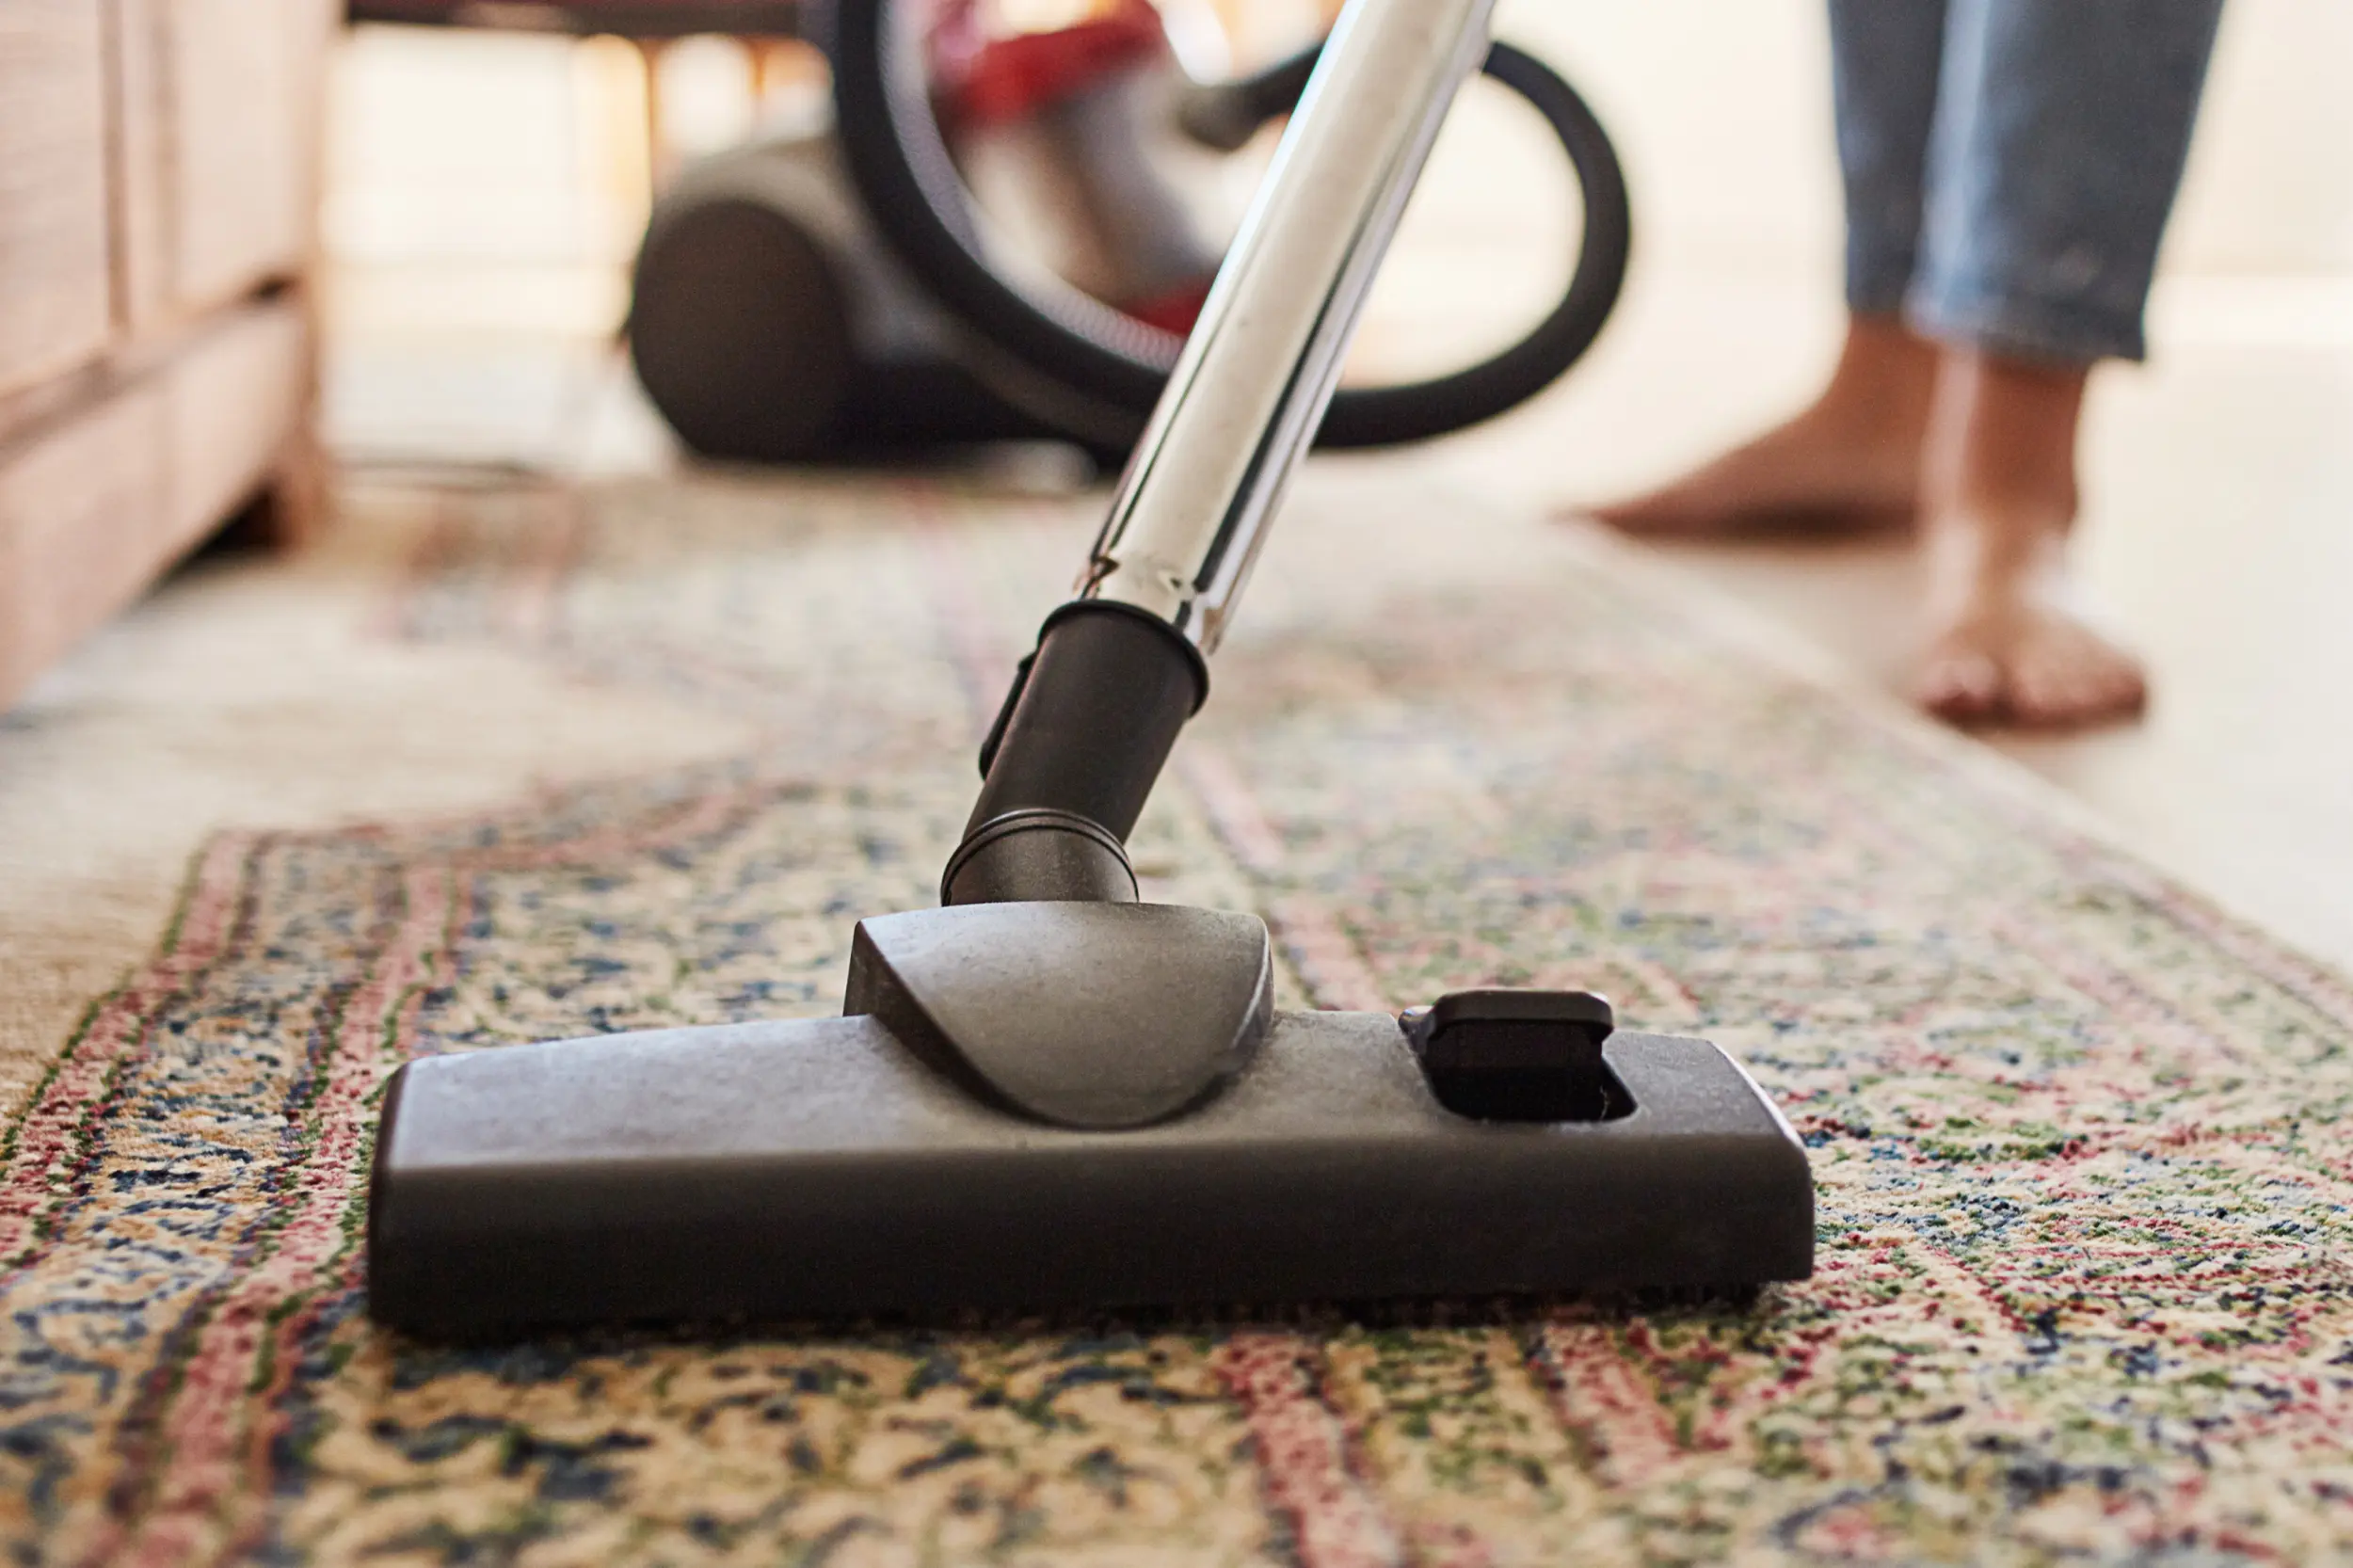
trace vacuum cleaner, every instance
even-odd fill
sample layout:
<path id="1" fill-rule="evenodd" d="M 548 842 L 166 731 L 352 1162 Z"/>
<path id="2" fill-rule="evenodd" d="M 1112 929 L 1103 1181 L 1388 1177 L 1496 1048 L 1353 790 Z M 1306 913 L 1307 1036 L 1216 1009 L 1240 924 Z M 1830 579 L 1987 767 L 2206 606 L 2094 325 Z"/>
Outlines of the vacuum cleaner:
<path id="1" fill-rule="evenodd" d="M 1605 1000 L 1582 993 L 1468 990 L 1399 1015 L 1273 1010 L 1271 935 L 1255 915 L 1143 904 L 1124 843 L 1183 726 L 1209 695 L 1209 666 L 1289 479 L 1328 404 L 1360 305 L 1452 97 L 1485 54 L 1492 0 L 1350 0 L 1128 469 L 1073 600 L 1049 614 L 982 751 L 983 787 L 933 908 L 871 915 L 855 927 L 842 1017 L 631 1033 L 417 1059 L 395 1073 L 383 1098 L 367 1217 L 368 1304 L 376 1320 L 424 1336 L 468 1338 L 572 1325 L 1125 1307 L 1751 1287 L 1811 1272 L 1814 1202 L 1805 1150 L 1739 1064 L 1706 1041 L 1620 1032 Z"/>
<path id="2" fill-rule="evenodd" d="M 1197 79 L 1185 68 L 1149 0 L 1096 0 L 1083 17 L 1032 33 L 991 34 L 974 0 L 843 0 L 810 19 L 833 68 L 831 102 L 680 172 L 656 202 L 633 266 L 627 339 L 639 383 L 684 445 L 707 457 L 764 463 L 879 459 L 966 443 L 1011 440 L 1075 441 L 1114 467 L 1133 446 L 1164 386 L 1219 261 L 1179 170 L 1236 151 L 1296 105 L 1321 51 L 1319 44 L 1244 76 Z M 1326 446 L 1383 445 L 1441 436 L 1500 414 L 1546 388 L 1587 350 L 1615 304 L 1626 264 L 1630 231 L 1623 175 L 1606 131 L 1573 87 L 1536 57 L 1498 41 L 1486 48 L 1483 72 L 1530 108 L 1566 155 L 1583 218 L 1574 267 L 1559 299 L 1515 342 L 1473 365 L 1409 384 L 1345 390 L 1328 411 L 1318 439 Z M 1025 271 L 970 192 L 983 175 L 1030 195 L 1027 231 L 1059 236 Z M 1056 287 L 1039 260 L 1083 286 Z"/>

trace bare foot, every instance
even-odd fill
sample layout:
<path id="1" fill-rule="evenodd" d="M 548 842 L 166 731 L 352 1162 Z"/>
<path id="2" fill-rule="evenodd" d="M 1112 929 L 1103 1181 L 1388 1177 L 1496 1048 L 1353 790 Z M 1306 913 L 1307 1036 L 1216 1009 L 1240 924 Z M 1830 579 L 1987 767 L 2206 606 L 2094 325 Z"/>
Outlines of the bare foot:
<path id="1" fill-rule="evenodd" d="M 2146 708 L 2147 689 L 2142 665 L 2131 653 L 2097 631 L 2057 595 L 2046 590 L 1973 605 L 1944 627 L 1933 638 L 1916 684 L 1916 698 L 1927 710 L 1960 725 L 2001 723 L 2045 728 L 2073 728 L 2131 718 Z"/>
<path id="2" fill-rule="evenodd" d="M 1843 429 L 1817 406 L 1658 489 L 1593 508 L 1592 516 L 1624 532 L 1644 536 L 1690 537 L 1777 534 L 1849 534 L 1897 530 L 1911 525 L 1917 488 L 1917 448 L 1873 440 L 1869 433 Z"/>
<path id="3" fill-rule="evenodd" d="M 2074 449 L 2086 377 L 2081 368 L 2039 366 L 1958 350 L 1947 363 L 1924 464 L 1929 645 L 1916 686 L 1917 700 L 1932 712 L 1960 723 L 2007 723 L 2038 728 L 2077 728 L 2134 716 L 2147 701 L 2145 672 L 2136 657 L 2096 629 L 2083 612 L 2067 566 L 2067 542 L 2078 505 Z"/>
<path id="4" fill-rule="evenodd" d="M 1860 316 L 1851 321 L 1837 367 L 1821 397 L 1797 416 L 1661 488 L 1593 509 L 1593 515 L 1624 532 L 1655 536 L 1715 536 L 1771 533 L 1862 533 L 1906 527 L 1911 523 L 1920 485 L 1922 443 L 1935 384 L 1937 348 L 1894 323 Z"/>

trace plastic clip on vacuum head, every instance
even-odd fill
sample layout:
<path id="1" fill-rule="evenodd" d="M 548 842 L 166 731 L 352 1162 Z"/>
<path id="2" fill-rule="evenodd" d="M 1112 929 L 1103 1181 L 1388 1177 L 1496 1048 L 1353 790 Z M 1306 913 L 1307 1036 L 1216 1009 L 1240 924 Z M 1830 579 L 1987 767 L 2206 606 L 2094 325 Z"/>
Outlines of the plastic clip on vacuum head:
<path id="1" fill-rule="evenodd" d="M 461 1337 L 595 1322 L 1756 1285 L 1811 1271 L 1813 1194 L 1803 1148 L 1746 1073 L 1705 1041 L 1616 1033 L 1608 1004 L 1584 993 L 1465 992 L 1406 1015 L 1273 1012 L 1269 934 L 1255 916 L 1142 904 L 1123 844 L 1183 725 L 1208 695 L 1207 657 L 1233 606 L 1277 496 L 1327 401 L 1363 296 L 1453 93 L 1484 53 L 1490 0 L 1353 0 L 1096 546 L 1082 598 L 1049 616 L 984 751 L 983 790 L 935 909 L 871 917 L 855 931 L 845 1017 L 590 1038 L 414 1061 L 388 1089 L 374 1168 L 368 1238 L 371 1312 L 399 1328 Z"/>

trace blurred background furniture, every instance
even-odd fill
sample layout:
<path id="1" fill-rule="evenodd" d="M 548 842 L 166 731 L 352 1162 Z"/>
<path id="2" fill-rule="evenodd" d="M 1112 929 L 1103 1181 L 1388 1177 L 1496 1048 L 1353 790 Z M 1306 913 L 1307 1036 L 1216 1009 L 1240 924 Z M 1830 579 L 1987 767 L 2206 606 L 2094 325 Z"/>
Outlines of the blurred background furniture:
<path id="1" fill-rule="evenodd" d="M 744 37 L 797 37 L 808 8 L 804 0 L 349 0 L 345 11 L 350 22 L 469 26 L 657 39 L 716 33 Z"/>
<path id="2" fill-rule="evenodd" d="M 764 96 L 778 57 L 769 43 L 802 39 L 809 7 L 808 0 L 348 0 L 344 11 L 349 23 L 484 28 L 628 39 L 644 59 L 649 164 L 658 159 L 663 142 L 660 54 L 666 41 L 688 37 L 725 36 L 741 41 L 748 52 L 757 93 Z"/>
<path id="3" fill-rule="evenodd" d="M 740 44 L 749 63 L 752 97 L 758 102 L 809 72 L 807 41 L 815 0 L 345 0 L 344 13 L 348 23 L 484 29 L 623 39 L 636 50 L 643 63 L 648 170 L 660 173 L 665 150 L 662 56 L 668 45 L 680 40 L 724 37 Z M 1230 34 L 1251 7 L 1250 0 L 1212 0 Z M 1061 23 L 1101 7 L 1082 1 L 1048 8 Z M 1340 0 L 1310 0 L 1327 25 Z"/>
<path id="4" fill-rule="evenodd" d="M 300 534 L 315 512 L 319 468 L 309 433 L 315 376 L 309 291 L 326 58 L 337 11 L 333 0 L 10 0 L 0 13 L 0 704 L 221 523 L 246 511 L 260 537 L 281 542 Z"/>

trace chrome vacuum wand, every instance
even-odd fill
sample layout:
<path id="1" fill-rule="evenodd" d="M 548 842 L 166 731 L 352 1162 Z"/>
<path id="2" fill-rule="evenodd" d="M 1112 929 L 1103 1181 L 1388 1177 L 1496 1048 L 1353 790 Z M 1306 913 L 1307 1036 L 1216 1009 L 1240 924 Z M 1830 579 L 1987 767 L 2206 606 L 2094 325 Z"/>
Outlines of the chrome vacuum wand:
<path id="1" fill-rule="evenodd" d="M 1136 453 L 1095 551 L 1084 590 L 1086 599 L 1139 608 L 1165 621 L 1207 653 L 1213 650 L 1245 583 L 1269 520 L 1330 401 L 1372 283 L 1451 104 L 1486 52 L 1493 0 L 1369 0 L 1345 11 Z"/>
<path id="2" fill-rule="evenodd" d="M 1325 408 L 1372 277 L 1454 93 L 1482 55 L 1492 0 L 1351 0 L 1126 478 L 1074 600 L 1050 615 L 983 751 L 984 786 L 936 908 L 867 918 L 854 932 L 844 1016 L 553 1042 L 411 1062 L 386 1091 L 368 1223 L 371 1312 L 402 1328 L 461 1336 L 593 1321 L 1753 1285 L 1810 1271 L 1813 1193 L 1803 1147 L 1742 1068 L 1707 1042 L 1616 1033 L 1608 1003 L 1583 992 L 1470 991 L 1399 1015 L 1273 1012 L 1271 935 L 1257 916 L 1143 904 L 1123 845 L 1183 725 L 1208 695 L 1207 666 L 1288 480 Z"/>
<path id="3" fill-rule="evenodd" d="M 984 789 L 942 887 L 947 904 L 1047 899 L 1133 900 L 1136 890 L 1121 847 L 1184 722 L 1208 695 L 1206 665 L 1242 591 L 1272 517 L 1331 399 L 1367 296 L 1449 106 L 1486 52 L 1494 0 L 1355 0 L 1344 11 L 1128 470 L 1075 600 L 1050 617 L 984 752 Z"/>

